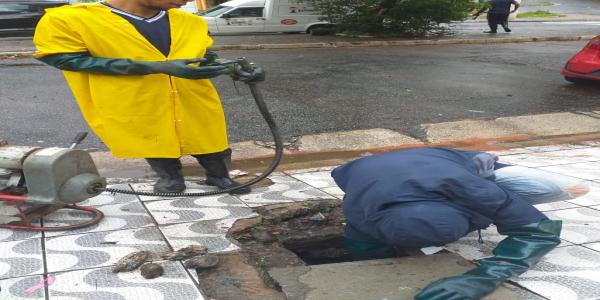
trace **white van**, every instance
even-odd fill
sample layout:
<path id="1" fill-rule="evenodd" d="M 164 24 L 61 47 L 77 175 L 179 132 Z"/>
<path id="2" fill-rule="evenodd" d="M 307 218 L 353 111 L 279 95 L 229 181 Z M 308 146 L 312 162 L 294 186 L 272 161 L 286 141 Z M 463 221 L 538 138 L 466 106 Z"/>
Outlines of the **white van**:
<path id="1" fill-rule="evenodd" d="M 196 1 L 190 1 L 178 9 L 191 13 L 197 13 L 198 11 L 198 10 L 197 6 Z"/>
<path id="2" fill-rule="evenodd" d="M 255 33 L 264 32 L 299 32 L 314 33 L 327 27 L 331 27 L 332 24 L 319 20 L 319 16 L 315 9 L 310 6 L 303 3 L 302 4 L 292 3 L 288 0 L 234 0 L 223 3 L 199 14 L 207 20 L 210 33 L 215 34 Z"/>

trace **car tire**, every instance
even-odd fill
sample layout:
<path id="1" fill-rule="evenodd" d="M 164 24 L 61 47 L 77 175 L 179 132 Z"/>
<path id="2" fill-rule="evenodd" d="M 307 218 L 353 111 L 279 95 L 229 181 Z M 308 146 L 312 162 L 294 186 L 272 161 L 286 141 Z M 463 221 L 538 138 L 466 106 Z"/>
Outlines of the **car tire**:
<path id="1" fill-rule="evenodd" d="M 315 36 L 330 35 L 335 33 L 335 27 L 333 26 L 317 25 L 315 25 L 308 28 L 307 33 L 312 35 Z"/>
<path id="2" fill-rule="evenodd" d="M 579 79 L 578 81 L 578 78 L 571 77 L 567 76 L 564 76 L 565 80 L 572 83 L 578 83 Z"/>
<path id="3" fill-rule="evenodd" d="M 572 83 L 577 84 L 588 84 L 592 82 L 593 81 L 581 78 L 572 77 L 568 76 L 564 76 L 565 80 Z"/>

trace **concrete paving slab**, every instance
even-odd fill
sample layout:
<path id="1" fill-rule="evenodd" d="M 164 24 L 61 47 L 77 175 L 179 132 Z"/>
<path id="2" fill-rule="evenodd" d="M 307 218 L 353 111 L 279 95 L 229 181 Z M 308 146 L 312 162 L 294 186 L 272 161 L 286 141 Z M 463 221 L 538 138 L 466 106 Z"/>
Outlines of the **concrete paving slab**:
<path id="1" fill-rule="evenodd" d="M 423 288 L 431 282 L 449 276 L 461 274 L 474 267 L 475 265 L 455 254 L 449 253 L 440 253 L 436 255 L 407 257 L 391 259 L 375 260 L 285 268 L 276 268 L 268 271 L 272 278 L 278 283 L 289 300 L 304 299 L 308 300 L 363 299 L 376 299 L 399 300 L 412 299 Z M 524 298 L 511 287 L 504 285 L 484 299 L 489 300 L 521 299 Z"/>
<path id="2" fill-rule="evenodd" d="M 479 138 L 483 139 L 487 138 L 491 138 L 523 136 L 551 136 L 588 133 L 600 131 L 600 119 L 596 117 L 581 114 L 571 113 L 555 113 L 551 114 L 545 114 L 511 117 L 499 118 L 492 120 L 465 120 L 432 124 L 425 124 L 420 127 L 427 133 L 427 140 L 434 143 Z"/>
<path id="3" fill-rule="evenodd" d="M 326 133 L 314 135 L 307 135 L 300 138 L 298 144 L 298 151 L 342 151 L 364 149 L 395 146 L 400 145 L 412 144 L 419 145 L 424 144 L 416 139 L 388 129 L 374 128 L 376 129 L 359 130 L 331 133 Z"/>
<path id="4" fill-rule="evenodd" d="M 573 113 L 556 113 L 552 114 L 533 115 L 501 118 L 497 119 L 498 122 L 503 122 L 514 126 L 533 135 L 540 136 L 575 134 L 586 133 L 600 131 L 600 118 Z"/>
<path id="5" fill-rule="evenodd" d="M 238 160 L 245 159 L 257 157 L 270 157 L 275 154 L 275 150 L 258 145 L 251 141 L 245 141 L 247 142 L 242 142 L 231 144 L 230 147 L 232 150 L 232 160 Z"/>
<path id="6" fill-rule="evenodd" d="M 511 136 L 528 135 L 507 124 L 497 123 L 496 120 L 460 120 L 462 121 L 447 122 L 431 124 L 425 124 L 421 126 L 422 130 L 426 133 L 426 140 L 432 143 L 447 142 L 458 140 L 462 140 L 470 138 L 495 138 L 501 136 Z"/>

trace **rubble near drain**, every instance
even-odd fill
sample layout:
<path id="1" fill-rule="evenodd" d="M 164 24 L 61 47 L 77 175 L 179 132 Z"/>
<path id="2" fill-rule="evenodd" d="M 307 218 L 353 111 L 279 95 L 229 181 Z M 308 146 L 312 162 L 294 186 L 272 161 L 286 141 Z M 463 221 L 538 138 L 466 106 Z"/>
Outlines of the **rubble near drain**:
<path id="1" fill-rule="evenodd" d="M 342 213 L 341 201 L 337 199 L 310 201 L 299 203 L 273 205 L 257 208 L 261 222 L 252 227 L 242 231 L 237 231 L 230 232 L 230 236 L 241 244 L 243 248 L 258 255 L 259 259 L 266 261 L 264 253 L 279 252 L 285 256 L 297 256 L 299 265 L 307 265 L 342 262 L 351 260 L 348 252 L 344 249 L 342 237 L 345 220 Z"/>
<path id="2" fill-rule="evenodd" d="M 209 298 L 224 299 L 286 299 L 278 284 L 272 280 L 268 273 L 271 268 L 282 268 L 349 261 L 350 257 L 343 247 L 342 238 L 344 219 L 341 208 L 341 199 L 327 199 L 299 203 L 277 204 L 256 208 L 259 217 L 237 220 L 226 236 L 241 247 L 239 252 L 222 255 L 220 266 L 212 270 L 198 270 L 199 284 Z"/>

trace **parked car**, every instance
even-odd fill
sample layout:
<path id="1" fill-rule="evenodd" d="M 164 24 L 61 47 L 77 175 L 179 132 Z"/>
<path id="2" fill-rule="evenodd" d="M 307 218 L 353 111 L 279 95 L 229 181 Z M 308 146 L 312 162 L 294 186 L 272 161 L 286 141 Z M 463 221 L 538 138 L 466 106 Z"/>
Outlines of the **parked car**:
<path id="1" fill-rule="evenodd" d="M 211 34 L 229 34 L 252 33 L 283 32 L 304 32 L 313 34 L 317 34 L 325 29 L 331 29 L 334 25 L 320 20 L 320 16 L 314 8 L 304 3 L 298 3 L 291 0 L 234 0 L 223 3 L 199 14 L 206 19 Z"/>
<path id="2" fill-rule="evenodd" d="M 575 83 L 600 82 L 600 35 L 589 41 L 587 45 L 567 62 L 561 73 L 567 81 Z"/>
<path id="3" fill-rule="evenodd" d="M 67 1 L 56 1 L 48 0 L 44 1 L 40 0 L 23 0 L 19 1 L 7 0 L 0 0 L 0 37 L 13 36 L 29 36 L 33 35 L 35 27 L 42 16 L 46 8 L 54 7 L 64 5 L 70 3 Z"/>

